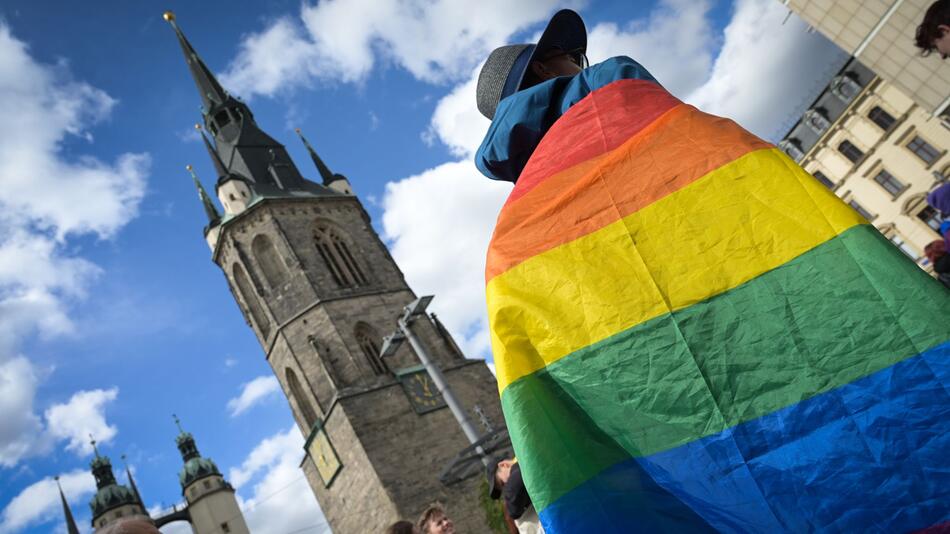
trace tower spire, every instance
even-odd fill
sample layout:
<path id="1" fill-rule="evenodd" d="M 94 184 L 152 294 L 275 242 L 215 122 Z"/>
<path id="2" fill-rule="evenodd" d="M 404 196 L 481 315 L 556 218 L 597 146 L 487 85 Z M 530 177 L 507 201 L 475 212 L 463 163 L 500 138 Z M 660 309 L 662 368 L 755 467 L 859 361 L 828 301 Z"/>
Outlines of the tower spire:
<path id="1" fill-rule="evenodd" d="M 121 457 L 125 466 L 128 481 L 135 496 L 139 503 L 144 505 L 140 494 L 136 484 L 128 466 L 127 459 L 125 454 L 121 455 Z"/>
<path id="2" fill-rule="evenodd" d="M 186 168 L 191 175 L 198 191 L 199 196 L 209 220 L 209 224 L 213 225 L 220 221 L 220 215 L 206 191 L 198 178 L 191 165 L 187 165 Z"/>
<path id="3" fill-rule="evenodd" d="M 200 124 L 195 124 L 195 129 L 198 130 L 203 140 L 204 144 L 213 163 L 219 179 L 228 175 L 229 173 L 225 165 L 217 151 L 205 134 L 203 129 Z"/>
<path id="4" fill-rule="evenodd" d="M 176 34 L 192 75 L 202 99 L 204 113 L 208 113 L 215 107 L 224 103 L 229 96 L 200 58 L 177 24 L 175 14 L 167 10 L 162 16 L 173 28 Z"/>
<path id="5" fill-rule="evenodd" d="M 64 514 L 67 531 L 68 534 L 79 534 L 79 531 L 66 499 L 64 495 L 63 490 L 59 481 L 61 477 L 57 476 L 54 478 L 58 487 Z"/>
<path id="6" fill-rule="evenodd" d="M 328 185 L 337 178 L 335 176 L 318 155 L 314 149 L 302 133 L 300 128 L 296 128 L 295 131 L 301 139 L 308 151 L 321 176 L 323 185 Z"/>
<path id="7" fill-rule="evenodd" d="M 97 443 L 92 434 L 90 432 L 89 436 L 90 438 L 90 442 L 94 450 L 95 457 L 99 459 L 100 455 L 99 452 L 96 446 Z"/>

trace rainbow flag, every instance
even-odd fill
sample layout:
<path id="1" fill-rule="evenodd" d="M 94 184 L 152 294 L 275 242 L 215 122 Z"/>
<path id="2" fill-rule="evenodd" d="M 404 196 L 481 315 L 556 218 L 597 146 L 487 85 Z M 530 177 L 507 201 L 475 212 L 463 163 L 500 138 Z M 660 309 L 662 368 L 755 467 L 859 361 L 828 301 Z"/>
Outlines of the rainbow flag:
<path id="1" fill-rule="evenodd" d="M 487 298 L 494 356 L 504 413 L 526 484 L 547 533 L 666 532 L 900 532 L 936 526 L 950 519 L 950 295 L 859 215 L 780 151 L 728 120 L 709 115 L 677 100 L 648 76 L 595 85 L 581 75 L 579 95 L 554 122 L 530 156 L 498 218 L 487 259 Z M 516 94 L 503 101 L 491 132 L 516 123 L 520 106 L 537 106 L 538 96 Z"/>

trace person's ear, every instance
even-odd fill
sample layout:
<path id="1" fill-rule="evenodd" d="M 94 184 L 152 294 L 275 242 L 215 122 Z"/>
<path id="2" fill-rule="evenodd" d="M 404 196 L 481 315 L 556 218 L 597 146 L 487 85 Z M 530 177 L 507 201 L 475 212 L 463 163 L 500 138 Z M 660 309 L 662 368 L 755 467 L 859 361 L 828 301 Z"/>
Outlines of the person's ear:
<path id="1" fill-rule="evenodd" d="M 949 31 L 950 33 L 950 25 L 946 25 L 940 24 L 942 25 L 938 25 L 937 29 L 939 30 L 941 37 L 946 36 Z"/>

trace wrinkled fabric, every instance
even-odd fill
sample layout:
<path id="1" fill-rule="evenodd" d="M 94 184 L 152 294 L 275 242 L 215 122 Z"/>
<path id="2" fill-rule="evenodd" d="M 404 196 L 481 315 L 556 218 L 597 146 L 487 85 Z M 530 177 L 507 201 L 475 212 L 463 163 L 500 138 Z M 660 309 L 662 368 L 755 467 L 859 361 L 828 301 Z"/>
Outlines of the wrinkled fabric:
<path id="1" fill-rule="evenodd" d="M 728 120 L 708 115 L 671 97 L 646 71 L 627 58 L 614 58 L 575 77 L 553 80 L 505 99 L 478 153 L 476 163 L 491 178 L 517 182 L 497 220 L 486 263 L 488 314 L 502 405 L 526 486 L 546 532 L 896 532 L 927 528 L 950 520 L 950 333 L 950 294 L 879 234 L 870 224 L 781 152 Z"/>

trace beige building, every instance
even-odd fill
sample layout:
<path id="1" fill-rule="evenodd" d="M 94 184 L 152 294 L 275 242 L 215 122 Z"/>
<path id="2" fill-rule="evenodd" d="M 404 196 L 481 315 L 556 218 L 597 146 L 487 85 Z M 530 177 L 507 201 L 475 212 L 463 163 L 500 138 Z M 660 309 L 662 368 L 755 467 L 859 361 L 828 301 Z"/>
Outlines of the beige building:
<path id="1" fill-rule="evenodd" d="M 950 62 L 942 61 L 937 53 L 923 58 L 914 46 L 915 32 L 932 0 L 783 0 L 783 4 L 851 55 L 855 57 L 918 105 L 925 114 L 939 115 L 946 112 L 950 99 Z"/>
<path id="2" fill-rule="evenodd" d="M 895 85 L 884 80 L 853 58 L 842 69 L 778 145 L 794 159 L 868 219 L 890 240 L 925 269 L 931 269 L 923 253 L 925 245 L 938 238 L 939 214 L 926 204 L 925 196 L 950 172 L 950 158 L 946 155 L 950 142 L 950 122 L 934 117 Z"/>

